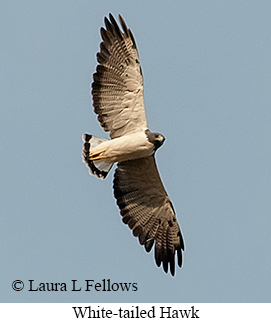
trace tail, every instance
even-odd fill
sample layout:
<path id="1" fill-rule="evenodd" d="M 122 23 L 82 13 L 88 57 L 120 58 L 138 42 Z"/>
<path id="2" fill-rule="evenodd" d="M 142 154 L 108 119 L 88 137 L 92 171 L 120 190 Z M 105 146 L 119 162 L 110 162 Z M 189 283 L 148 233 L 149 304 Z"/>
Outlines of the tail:
<path id="1" fill-rule="evenodd" d="M 90 169 L 90 173 L 95 175 L 100 178 L 106 178 L 107 175 L 114 163 L 110 162 L 109 162 L 104 159 L 98 160 L 92 161 L 94 160 L 90 160 L 90 149 L 95 147 L 106 140 L 106 139 L 99 138 L 88 134 L 84 134 L 83 137 L 84 144 L 83 147 L 83 160 L 87 165 Z"/>

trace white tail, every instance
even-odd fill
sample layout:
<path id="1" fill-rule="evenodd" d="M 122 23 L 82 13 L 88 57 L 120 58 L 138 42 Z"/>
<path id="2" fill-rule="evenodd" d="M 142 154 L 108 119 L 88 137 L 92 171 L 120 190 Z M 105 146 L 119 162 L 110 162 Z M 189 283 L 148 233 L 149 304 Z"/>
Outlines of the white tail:
<path id="1" fill-rule="evenodd" d="M 100 178 L 105 178 L 113 165 L 113 163 L 111 162 L 106 161 L 105 159 L 97 160 L 94 161 L 90 159 L 90 150 L 98 145 L 103 142 L 108 140 L 86 134 L 83 137 L 84 144 L 83 147 L 83 160 L 87 165 L 90 169 L 90 173 L 95 175 Z"/>

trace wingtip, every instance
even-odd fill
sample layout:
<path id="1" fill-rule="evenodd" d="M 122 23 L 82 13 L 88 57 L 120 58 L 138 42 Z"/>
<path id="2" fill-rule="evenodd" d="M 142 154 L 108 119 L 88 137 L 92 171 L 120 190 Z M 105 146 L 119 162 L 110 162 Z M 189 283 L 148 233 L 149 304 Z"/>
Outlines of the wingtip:
<path id="1" fill-rule="evenodd" d="M 129 37 L 128 29 L 126 24 L 122 16 L 119 14 L 118 17 L 118 19 L 121 25 L 123 30 L 127 37 Z"/>
<path id="2" fill-rule="evenodd" d="M 182 252 L 181 248 L 177 248 L 177 255 L 178 261 L 178 265 L 181 269 L 182 265 Z"/>
<path id="3" fill-rule="evenodd" d="M 112 27 L 112 28 L 114 31 L 115 35 L 119 37 L 121 40 L 122 36 L 122 35 L 119 27 L 117 22 L 116 21 L 114 17 L 111 13 L 109 13 L 109 17 Z"/>

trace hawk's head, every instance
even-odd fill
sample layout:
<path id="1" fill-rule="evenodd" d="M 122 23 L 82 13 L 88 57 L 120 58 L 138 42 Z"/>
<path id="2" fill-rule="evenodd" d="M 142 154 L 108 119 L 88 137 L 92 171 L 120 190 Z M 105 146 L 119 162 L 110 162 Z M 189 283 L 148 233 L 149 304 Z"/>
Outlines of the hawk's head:
<path id="1" fill-rule="evenodd" d="M 158 133 L 152 133 L 151 131 L 147 130 L 146 129 L 146 134 L 149 142 L 150 142 L 154 145 L 154 149 L 156 150 L 160 147 L 161 147 L 165 140 L 165 138 L 162 134 Z"/>

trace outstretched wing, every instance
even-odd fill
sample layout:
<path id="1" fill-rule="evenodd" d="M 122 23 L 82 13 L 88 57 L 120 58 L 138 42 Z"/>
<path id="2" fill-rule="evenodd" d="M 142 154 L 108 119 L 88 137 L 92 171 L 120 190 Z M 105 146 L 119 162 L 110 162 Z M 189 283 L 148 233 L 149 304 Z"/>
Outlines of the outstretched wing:
<path id="1" fill-rule="evenodd" d="M 134 236 L 138 237 L 141 245 L 145 245 L 146 251 L 149 252 L 155 242 L 155 259 L 158 266 L 162 263 L 165 272 L 168 272 L 168 265 L 170 265 L 170 271 L 173 276 L 175 272 L 175 253 L 177 250 L 178 266 L 182 267 L 182 250 L 184 250 L 184 244 L 179 225 L 178 224 L 172 204 L 164 188 L 157 169 L 154 156 L 119 163 L 114 176 L 114 194 L 123 217 L 123 222 L 128 225 L 133 232 Z"/>
<path id="2" fill-rule="evenodd" d="M 105 23 L 106 29 L 101 28 L 101 35 L 103 40 L 100 45 L 100 51 L 97 55 L 98 64 L 96 72 L 93 76 L 92 91 L 94 111 L 98 114 L 98 119 L 105 131 L 110 131 L 110 136 L 112 139 L 126 134 L 143 130 L 148 129 L 145 113 L 143 95 L 143 79 L 137 50 L 134 38 L 131 32 L 127 27 L 122 17 L 119 14 L 119 19 L 123 32 L 120 29 L 113 16 L 109 14 L 110 22 L 105 16 Z"/>

